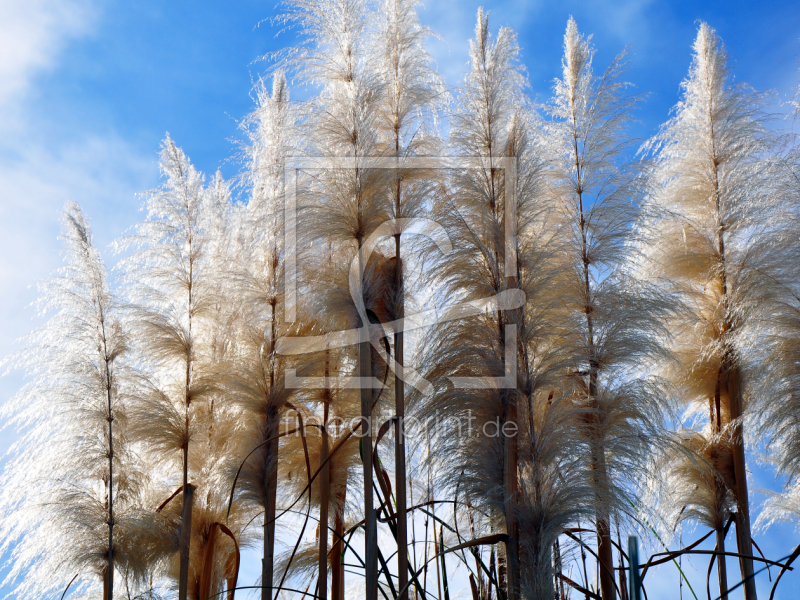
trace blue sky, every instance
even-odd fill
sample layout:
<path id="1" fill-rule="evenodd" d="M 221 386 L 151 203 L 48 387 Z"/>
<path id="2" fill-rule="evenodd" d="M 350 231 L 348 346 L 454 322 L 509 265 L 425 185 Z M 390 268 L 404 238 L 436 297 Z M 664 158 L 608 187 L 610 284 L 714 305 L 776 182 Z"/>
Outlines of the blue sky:
<path id="1" fill-rule="evenodd" d="M 239 0 L 232 2 L 186 1 L 0 0 L 0 333 L 0 356 L 15 349 L 14 341 L 37 323 L 29 305 L 36 295 L 35 285 L 60 264 L 58 248 L 59 210 L 69 198 L 80 202 L 92 220 L 97 244 L 103 248 L 141 217 L 136 193 L 158 185 L 157 150 L 167 130 L 200 169 L 209 174 L 220 168 L 226 178 L 238 174 L 240 165 L 229 159 L 236 154 L 237 122 L 252 109 L 251 84 L 267 67 L 256 58 L 292 42 L 290 33 L 279 35 L 269 20 L 276 12 L 271 1 Z M 795 1 L 748 2 L 628 0 L 489 2 L 492 29 L 508 24 L 517 31 L 534 98 L 547 99 L 553 78 L 559 74 L 562 37 L 568 15 L 574 15 L 582 32 L 594 34 L 596 68 L 603 68 L 623 47 L 631 45 L 629 79 L 647 98 L 636 113 L 635 135 L 645 138 L 655 133 L 679 97 L 679 85 L 689 66 L 691 45 L 699 19 L 708 21 L 722 36 L 733 59 L 735 79 L 761 90 L 775 90 L 776 103 L 787 99 L 797 82 L 800 53 L 800 12 Z M 449 84 L 456 85 L 464 69 L 478 1 L 439 1 L 421 10 L 421 18 L 447 41 L 431 41 L 431 49 Z M 800 537 L 788 527 L 763 534 L 767 554 L 778 557 L 789 553 Z M 650 598 L 676 598 L 677 571 L 665 567 L 652 575 Z M 21 386 L 21 377 L 14 375 L 0 380 L 0 402 Z M 751 488 L 775 486 L 769 472 L 755 471 Z M 792 585 L 800 584 L 800 574 L 791 576 L 779 598 L 795 598 Z M 0 433 L 0 451 L 5 451 L 14 434 Z M 704 567 L 697 563 L 697 576 L 702 580 Z"/>

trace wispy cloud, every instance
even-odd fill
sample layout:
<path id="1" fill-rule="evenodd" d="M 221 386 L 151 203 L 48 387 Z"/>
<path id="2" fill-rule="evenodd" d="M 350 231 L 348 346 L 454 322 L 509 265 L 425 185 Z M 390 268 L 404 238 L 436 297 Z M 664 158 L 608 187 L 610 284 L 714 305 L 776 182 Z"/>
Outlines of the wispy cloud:
<path id="1" fill-rule="evenodd" d="M 60 264 L 58 236 L 60 212 L 67 200 L 74 199 L 84 206 L 95 225 L 97 243 L 102 247 L 136 219 L 134 193 L 152 186 L 157 176 L 156 155 L 145 156 L 116 132 L 89 132 L 76 128 L 57 140 L 50 132 L 47 115 L 39 114 L 35 100 L 42 90 L 40 76 L 59 69 L 67 46 L 94 32 L 100 21 L 100 12 L 96 0 L 1 0 L 0 5 L 0 165 L 0 347 L 0 358 L 15 349 L 14 340 L 31 330 L 34 311 L 28 307 L 37 295 L 35 284 L 44 279 Z M 0 402 L 20 388 L 20 376 L 0 381 Z M 6 446 L 8 439 L 0 439 L 0 451 Z"/>
<path id="2" fill-rule="evenodd" d="M 97 19 L 97 11 L 94 0 L 4 0 L 0 5 L 0 98 L 0 106 L 22 98 L 28 90 L 34 76 L 41 71 L 53 68 L 60 52 L 68 41 L 90 32 Z"/>

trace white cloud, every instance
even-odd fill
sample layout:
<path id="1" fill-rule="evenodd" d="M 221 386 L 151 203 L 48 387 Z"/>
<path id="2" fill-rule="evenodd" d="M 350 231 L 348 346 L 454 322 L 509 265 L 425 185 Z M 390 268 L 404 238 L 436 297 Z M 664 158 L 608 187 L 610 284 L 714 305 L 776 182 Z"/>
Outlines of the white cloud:
<path id="1" fill-rule="evenodd" d="M 78 125 L 57 140 L 48 133 L 48 115 L 38 114 L 31 99 L 37 95 L 37 75 L 58 68 L 67 45 L 94 31 L 99 22 L 95 0 L 0 0 L 0 359 L 16 348 L 14 340 L 26 334 L 37 324 L 30 303 L 37 297 L 36 283 L 45 279 L 61 264 L 58 241 L 60 212 L 67 200 L 72 199 L 84 206 L 95 231 L 95 241 L 101 249 L 138 219 L 135 193 L 154 186 L 158 176 L 156 153 L 143 154 L 128 141 L 113 132 L 94 133 L 85 131 Z M 22 382 L 20 375 L 0 380 L 0 403 L 18 390 Z M 7 431 L 0 438 L 0 451 L 4 450 L 9 440 Z"/>
<path id="2" fill-rule="evenodd" d="M 0 106 L 20 98 L 28 89 L 34 75 L 53 66 L 60 51 L 69 40 L 89 32 L 97 18 L 93 0 L 3 0 L 0 4 L 0 86 Z"/>

